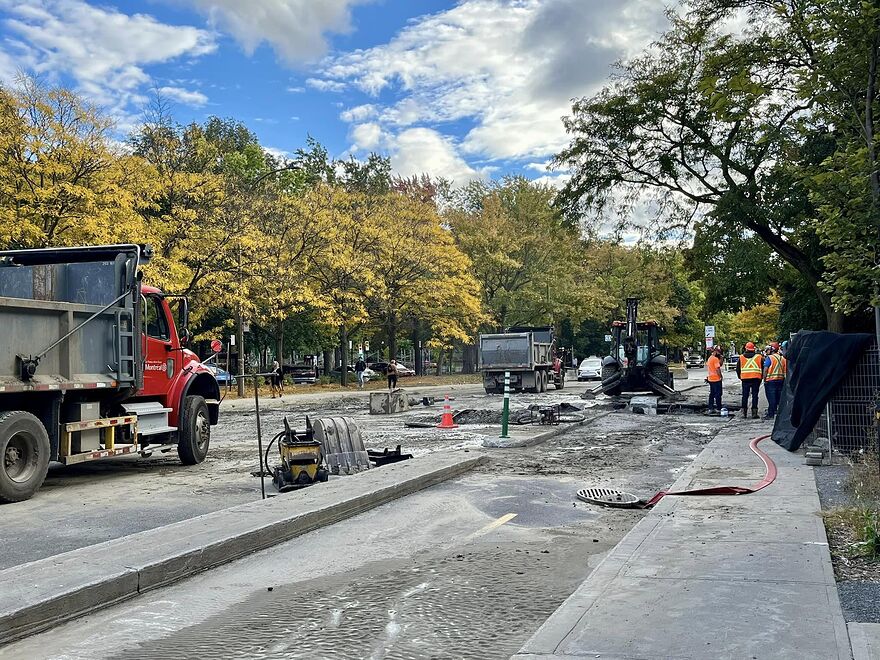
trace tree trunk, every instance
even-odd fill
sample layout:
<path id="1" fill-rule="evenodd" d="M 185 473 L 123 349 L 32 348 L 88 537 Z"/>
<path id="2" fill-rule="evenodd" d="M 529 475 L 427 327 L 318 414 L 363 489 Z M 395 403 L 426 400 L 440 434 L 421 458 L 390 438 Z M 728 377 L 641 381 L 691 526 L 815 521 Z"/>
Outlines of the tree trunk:
<path id="1" fill-rule="evenodd" d="M 414 368 L 417 376 L 421 376 L 424 375 L 423 353 L 421 347 L 421 325 L 419 319 L 413 319 L 412 339 L 414 354 Z"/>
<path id="2" fill-rule="evenodd" d="M 503 332 L 506 323 L 507 313 L 507 306 L 504 304 L 502 304 L 499 310 L 499 318 L 498 316 L 499 325 L 497 329 L 499 333 Z"/>
<path id="3" fill-rule="evenodd" d="M 443 356 L 444 352 L 442 349 L 438 349 L 437 354 L 437 359 L 436 364 L 435 375 L 438 376 L 442 375 L 442 370 Z"/>
<path id="4" fill-rule="evenodd" d="M 841 313 L 834 309 L 830 295 L 819 288 L 818 284 L 810 280 L 826 315 L 826 329 L 832 332 L 843 333 L 845 329 L 845 316 Z"/>
<path id="5" fill-rule="evenodd" d="M 348 334 L 347 327 L 344 323 L 339 327 L 339 332 L 341 356 L 341 382 L 342 386 L 346 386 L 348 383 Z"/>
<path id="6" fill-rule="evenodd" d="M 478 352 L 476 344 L 465 344 L 463 347 L 463 361 L 462 374 L 474 374 L 477 370 L 477 366 Z"/>
<path id="7" fill-rule="evenodd" d="M 396 359 L 398 346 L 397 347 L 397 342 L 398 320 L 395 313 L 392 313 L 388 319 L 388 335 L 389 357 L 389 362 Z"/>
<path id="8" fill-rule="evenodd" d="M 868 152 L 868 163 L 870 170 L 870 183 L 873 217 L 878 228 L 877 245 L 875 249 L 875 262 L 880 256 L 880 222 L 877 222 L 880 215 L 880 164 L 877 157 L 874 135 L 874 125 L 873 108 L 877 93 L 878 58 L 880 60 L 880 18 L 876 18 L 869 55 L 869 69 L 866 90 L 865 115 L 865 135 Z M 874 293 L 875 340 L 880 347 L 880 283 L 875 282 Z M 880 0 L 874 0 L 874 11 L 880 10 Z"/>
<path id="9" fill-rule="evenodd" d="M 284 343 L 284 319 L 279 319 L 277 326 L 276 343 L 276 358 L 282 367 L 282 374 L 284 361 L 283 357 Z"/>
<path id="10" fill-rule="evenodd" d="M 333 349 L 323 349 L 323 376 L 330 376 L 330 373 L 333 367 L 333 361 L 334 353 Z"/>

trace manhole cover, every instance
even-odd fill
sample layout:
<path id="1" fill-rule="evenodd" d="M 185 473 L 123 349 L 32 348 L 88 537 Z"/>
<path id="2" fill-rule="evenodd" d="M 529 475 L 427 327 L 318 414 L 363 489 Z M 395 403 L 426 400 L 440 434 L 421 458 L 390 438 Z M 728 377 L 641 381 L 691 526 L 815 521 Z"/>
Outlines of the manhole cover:
<path id="1" fill-rule="evenodd" d="M 577 491 L 578 498 L 588 503 L 604 506 L 627 508 L 632 508 L 641 505 L 642 501 L 638 497 L 633 494 L 613 489 L 603 488 L 588 488 Z"/>

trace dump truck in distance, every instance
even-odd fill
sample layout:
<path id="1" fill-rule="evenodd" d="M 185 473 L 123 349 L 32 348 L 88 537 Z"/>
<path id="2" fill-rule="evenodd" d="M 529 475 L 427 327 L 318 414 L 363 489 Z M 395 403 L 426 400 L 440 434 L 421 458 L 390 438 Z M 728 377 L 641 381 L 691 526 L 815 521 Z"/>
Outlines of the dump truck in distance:
<path id="1" fill-rule="evenodd" d="M 512 391 L 523 391 L 535 393 L 546 391 L 548 384 L 553 383 L 556 389 L 562 389 L 564 385 L 564 369 L 554 370 L 555 342 L 551 327 L 514 327 L 503 333 L 479 335 L 479 364 L 486 393 L 503 393 L 505 372 L 510 372 L 510 387 Z"/>
<path id="2" fill-rule="evenodd" d="M 192 351 L 186 349 L 188 310 L 186 298 L 177 298 L 177 324 L 167 297 L 157 289 L 142 284 L 139 267 L 151 258 L 150 246 L 116 245 L 106 246 L 0 251 L 0 418 L 0 502 L 17 502 L 31 497 L 43 483 L 50 461 L 68 464 L 126 455 L 148 456 L 154 451 L 176 450 L 184 465 L 204 461 L 210 441 L 210 426 L 218 423 L 220 390 L 215 378 Z"/>

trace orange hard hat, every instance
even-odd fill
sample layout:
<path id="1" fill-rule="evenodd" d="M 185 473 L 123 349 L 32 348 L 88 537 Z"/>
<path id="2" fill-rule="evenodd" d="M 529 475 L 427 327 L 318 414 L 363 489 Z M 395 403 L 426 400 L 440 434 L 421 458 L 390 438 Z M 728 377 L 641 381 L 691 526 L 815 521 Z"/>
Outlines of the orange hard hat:
<path id="1" fill-rule="evenodd" d="M 752 342 L 750 341 L 745 344 L 745 349 L 748 350 L 755 350 L 755 344 Z"/>

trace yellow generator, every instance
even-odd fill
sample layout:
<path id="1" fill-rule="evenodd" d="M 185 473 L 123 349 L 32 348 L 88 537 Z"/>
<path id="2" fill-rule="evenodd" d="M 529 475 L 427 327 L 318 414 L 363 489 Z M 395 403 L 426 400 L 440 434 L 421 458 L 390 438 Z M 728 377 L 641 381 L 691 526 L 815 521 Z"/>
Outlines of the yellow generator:
<path id="1" fill-rule="evenodd" d="M 281 465 L 276 466 L 273 471 L 273 482 L 280 493 L 307 486 L 317 482 L 327 482 L 329 475 L 321 442 L 315 440 L 310 420 L 306 417 L 306 430 L 297 431 L 290 428 L 287 418 L 285 416 L 284 423 L 285 430 L 272 439 L 278 442 Z"/>

